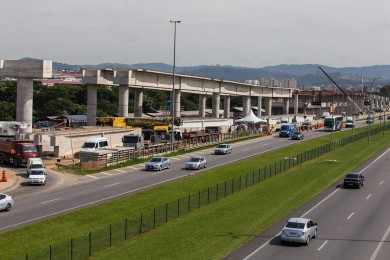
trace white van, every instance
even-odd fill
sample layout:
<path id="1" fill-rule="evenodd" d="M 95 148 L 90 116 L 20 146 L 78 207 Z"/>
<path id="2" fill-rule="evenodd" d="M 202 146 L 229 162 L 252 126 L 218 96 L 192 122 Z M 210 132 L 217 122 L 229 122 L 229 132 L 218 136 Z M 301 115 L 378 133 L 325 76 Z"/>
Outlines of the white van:
<path id="1" fill-rule="evenodd" d="M 44 169 L 45 167 L 43 162 L 41 158 L 29 158 L 27 162 L 27 177 L 31 172 L 32 170 L 39 169 Z"/>
<path id="2" fill-rule="evenodd" d="M 109 148 L 108 143 L 108 139 L 104 137 L 95 137 L 97 138 L 92 138 L 86 141 L 83 145 L 81 149 L 81 151 L 92 151 L 101 149 L 105 149 Z"/>

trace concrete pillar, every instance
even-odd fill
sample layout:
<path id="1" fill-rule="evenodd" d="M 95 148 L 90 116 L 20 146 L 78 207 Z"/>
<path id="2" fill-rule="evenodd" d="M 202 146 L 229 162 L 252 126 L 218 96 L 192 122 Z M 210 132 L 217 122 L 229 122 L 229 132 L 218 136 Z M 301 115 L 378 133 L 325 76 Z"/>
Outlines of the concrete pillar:
<path id="1" fill-rule="evenodd" d="M 243 96 L 243 115 L 245 116 L 249 114 L 250 113 L 251 105 L 251 97 L 249 96 Z"/>
<path id="2" fill-rule="evenodd" d="M 174 117 L 176 118 L 180 118 L 181 116 L 181 91 L 179 90 L 175 90 L 174 101 Z"/>
<path id="3" fill-rule="evenodd" d="M 17 99 L 16 110 L 17 108 L 16 115 L 16 121 L 20 121 L 29 124 L 29 129 L 25 129 L 28 131 L 26 132 L 32 132 L 32 127 L 33 119 L 32 121 L 33 113 L 33 79 L 32 79 L 21 78 L 17 80 Z"/>
<path id="4" fill-rule="evenodd" d="M 298 114 L 299 104 L 299 97 L 297 93 L 295 96 L 294 94 L 294 114 L 296 115 Z"/>
<path id="5" fill-rule="evenodd" d="M 257 116 L 260 118 L 262 114 L 262 98 L 260 95 L 257 100 Z"/>
<path id="6" fill-rule="evenodd" d="M 118 97 L 118 116 L 123 117 L 128 117 L 128 109 L 129 91 L 129 87 L 126 85 L 121 85 L 119 86 Z"/>
<path id="7" fill-rule="evenodd" d="M 95 85 L 88 85 L 87 88 L 87 125 L 90 126 L 96 126 L 97 105 L 97 86 Z"/>
<path id="8" fill-rule="evenodd" d="M 143 113 L 143 90 L 141 89 L 134 89 L 134 117 L 142 117 Z"/>
<path id="9" fill-rule="evenodd" d="M 206 117 L 206 106 L 207 96 L 205 95 L 199 95 L 199 117 L 204 118 Z"/>
<path id="10" fill-rule="evenodd" d="M 273 116 L 272 115 L 272 98 L 265 98 L 265 107 L 266 115 L 269 117 Z"/>
<path id="11" fill-rule="evenodd" d="M 212 102 L 212 117 L 215 118 L 219 118 L 220 102 L 220 94 L 218 93 L 213 93 Z"/>
<path id="12" fill-rule="evenodd" d="M 229 96 L 224 96 L 224 118 L 228 119 L 229 117 L 230 119 L 230 103 L 231 97 Z"/>
<path id="13" fill-rule="evenodd" d="M 284 101 L 284 110 L 285 114 L 287 114 L 288 116 L 289 112 L 289 108 L 290 102 L 289 98 L 285 98 Z"/>

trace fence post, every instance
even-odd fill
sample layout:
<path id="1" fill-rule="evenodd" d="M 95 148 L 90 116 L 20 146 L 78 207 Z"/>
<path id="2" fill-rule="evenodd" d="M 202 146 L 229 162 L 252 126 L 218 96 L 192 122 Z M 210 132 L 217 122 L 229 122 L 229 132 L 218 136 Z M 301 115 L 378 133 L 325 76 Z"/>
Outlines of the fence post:
<path id="1" fill-rule="evenodd" d="M 73 260 L 73 240 L 71 237 L 70 242 L 70 260 Z"/>
<path id="2" fill-rule="evenodd" d="M 141 234 L 142 233 L 143 225 L 143 216 L 142 212 L 140 216 L 140 220 L 139 233 Z"/>
<path id="3" fill-rule="evenodd" d="M 200 203 L 201 197 L 201 193 L 202 192 L 198 191 L 198 208 L 200 208 L 201 204 L 200 206 L 201 201 Z"/>
<path id="4" fill-rule="evenodd" d="M 209 205 L 210 201 L 210 187 L 208 187 L 207 190 L 207 202 Z"/>
<path id="5" fill-rule="evenodd" d="M 180 214 L 180 199 L 178 199 L 177 202 L 177 215 L 179 218 Z"/>
<path id="6" fill-rule="evenodd" d="M 218 193 L 219 189 L 219 185 L 217 182 L 216 187 L 216 202 L 218 199 Z"/>
<path id="7" fill-rule="evenodd" d="M 232 180 L 232 195 L 234 192 L 234 177 Z"/>
<path id="8" fill-rule="evenodd" d="M 156 208 L 153 208 L 153 229 L 157 228 L 156 227 Z"/>
<path id="9" fill-rule="evenodd" d="M 26 252 L 25 259 L 26 260 L 30 259 L 29 258 L 29 256 Z"/>
<path id="10" fill-rule="evenodd" d="M 52 260 L 52 245 L 49 245 L 49 259 Z"/>
<path id="11" fill-rule="evenodd" d="M 191 206 L 190 202 L 191 198 L 191 195 L 188 195 L 188 212 L 192 211 L 191 210 Z"/>
<path id="12" fill-rule="evenodd" d="M 88 250 L 88 255 L 91 256 L 92 256 L 92 234 L 93 233 L 89 232 L 88 237 L 88 243 L 89 241 Z"/>
<path id="13" fill-rule="evenodd" d="M 226 197 L 227 189 L 227 183 L 225 180 L 224 187 L 224 197 Z"/>
<path id="14" fill-rule="evenodd" d="M 165 221 L 167 224 L 168 220 L 168 203 L 166 203 L 165 206 Z"/>
<path id="15" fill-rule="evenodd" d="M 109 246 L 111 249 L 112 245 L 112 226 L 113 225 L 109 224 Z"/>

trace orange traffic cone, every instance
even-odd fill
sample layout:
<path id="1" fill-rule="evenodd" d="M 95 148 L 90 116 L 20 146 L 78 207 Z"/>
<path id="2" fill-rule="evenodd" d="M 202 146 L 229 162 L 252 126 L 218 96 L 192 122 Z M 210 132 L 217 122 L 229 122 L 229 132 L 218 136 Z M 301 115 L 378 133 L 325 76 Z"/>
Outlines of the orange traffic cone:
<path id="1" fill-rule="evenodd" d="M 7 179 L 5 171 L 3 169 L 2 173 L 2 177 L 0 181 L 1 182 L 7 182 Z"/>

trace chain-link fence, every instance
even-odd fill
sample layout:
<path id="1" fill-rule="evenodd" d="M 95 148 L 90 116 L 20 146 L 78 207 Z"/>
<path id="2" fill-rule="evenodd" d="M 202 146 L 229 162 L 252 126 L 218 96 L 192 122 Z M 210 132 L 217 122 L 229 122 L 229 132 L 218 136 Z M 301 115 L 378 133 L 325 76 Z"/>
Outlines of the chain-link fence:
<path id="1" fill-rule="evenodd" d="M 37 260 L 44 259 L 53 260 L 74 260 L 85 259 L 92 255 L 96 252 L 110 247 L 118 242 L 130 239 L 138 235 L 156 228 L 174 219 L 187 214 L 192 211 L 209 204 L 217 201 L 281 173 L 297 166 L 307 161 L 317 158 L 338 148 L 359 140 L 366 138 L 370 141 L 370 136 L 373 136 L 383 131 L 390 129 L 389 125 L 383 126 L 372 128 L 366 128 L 349 136 L 331 141 L 327 143 L 306 151 L 288 156 L 261 168 L 251 169 L 248 173 L 231 179 L 231 180 L 219 183 L 197 192 L 157 207 L 150 211 L 141 213 L 138 218 L 128 219 L 126 218 L 119 222 L 111 224 L 91 232 L 83 236 L 75 238 L 71 238 L 65 242 L 49 245 L 46 249 L 27 254 L 15 259 Z"/>

